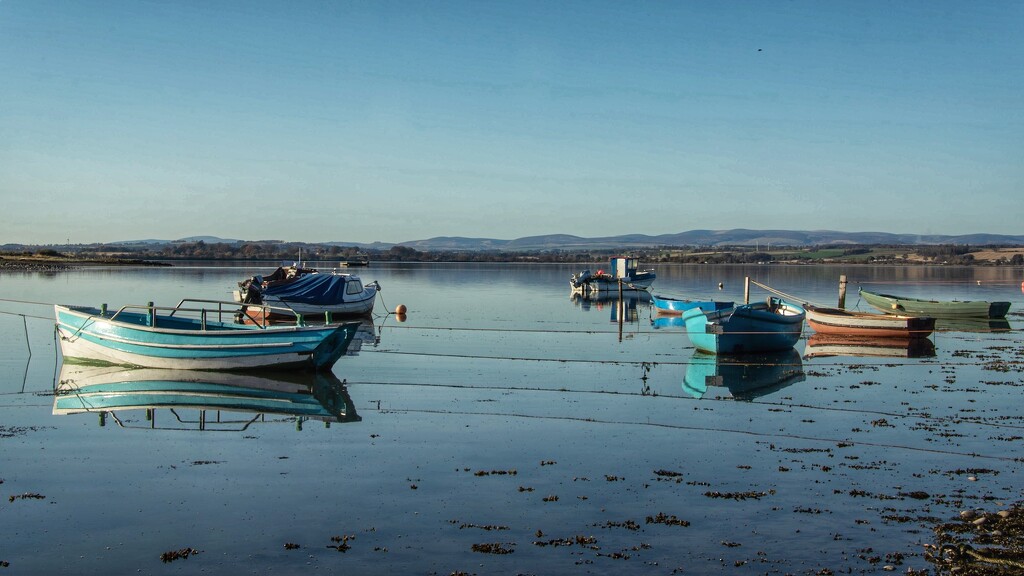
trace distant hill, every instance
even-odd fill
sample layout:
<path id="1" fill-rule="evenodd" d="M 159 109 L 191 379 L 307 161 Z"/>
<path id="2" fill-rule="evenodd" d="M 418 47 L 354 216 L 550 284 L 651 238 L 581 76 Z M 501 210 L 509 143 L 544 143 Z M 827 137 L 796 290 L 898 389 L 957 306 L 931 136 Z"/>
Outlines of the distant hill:
<path id="1" fill-rule="evenodd" d="M 508 241 L 482 238 L 441 237 L 397 243 L 401 245 L 423 251 L 432 250 L 463 250 L 467 251 L 496 250 L 515 251 L 624 249 L 653 248 L 667 246 L 707 247 L 746 246 L 779 247 L 783 246 L 804 247 L 827 245 L 927 245 L 946 244 L 969 245 L 1024 245 L 1024 235 L 971 234 L 967 235 L 926 235 L 865 232 L 766 230 L 733 229 L 729 230 L 693 230 L 674 234 L 654 235 L 633 234 L 616 236 L 588 238 L 562 234 L 531 236 Z"/>
<path id="2" fill-rule="evenodd" d="M 653 235 L 635 234 L 590 238 L 564 234 L 530 236 L 510 240 L 448 236 L 394 243 L 377 242 L 369 243 L 336 241 L 317 243 L 371 250 L 387 250 L 394 246 L 402 246 L 421 251 L 533 251 L 556 250 L 619 250 L 665 247 L 697 247 L 760 246 L 769 249 L 773 247 L 806 247 L 826 245 L 932 245 L 947 244 L 981 246 L 987 245 L 1024 246 L 1024 235 L 977 234 L 959 235 L 935 235 L 901 234 L 878 232 L 846 232 L 823 230 L 808 231 L 732 229 L 728 230 L 694 230 L 672 234 Z M 105 243 L 112 245 L 145 245 L 192 242 L 236 244 L 250 242 L 267 244 L 280 243 L 315 244 L 282 240 L 247 240 L 225 239 L 214 236 L 194 236 L 175 240 L 161 240 L 151 239 Z M 25 249 L 28 245 L 8 244 L 0 247 L 7 250 Z"/>

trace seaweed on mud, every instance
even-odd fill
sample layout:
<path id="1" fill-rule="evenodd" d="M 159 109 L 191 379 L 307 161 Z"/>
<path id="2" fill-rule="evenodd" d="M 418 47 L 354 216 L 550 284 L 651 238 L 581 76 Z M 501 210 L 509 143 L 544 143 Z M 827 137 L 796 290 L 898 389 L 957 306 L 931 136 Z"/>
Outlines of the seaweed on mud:
<path id="1" fill-rule="evenodd" d="M 578 546 L 588 548 L 592 550 L 597 550 L 601 549 L 596 544 L 598 538 L 591 536 L 575 535 L 577 536 L 559 539 L 551 539 L 544 541 L 535 541 L 534 545 L 541 547 L 546 547 L 550 546 L 554 547 L 565 546 Z"/>
<path id="2" fill-rule="evenodd" d="M 197 555 L 201 552 L 191 547 L 181 548 L 182 549 L 168 551 L 161 554 L 160 558 L 163 563 L 168 563 L 180 559 L 187 559 L 191 556 Z"/>
<path id="3" fill-rule="evenodd" d="M 660 511 L 656 516 L 646 516 L 646 524 L 653 524 L 651 523 L 662 524 L 672 526 L 677 526 L 686 527 L 690 526 L 690 522 L 686 520 L 682 520 L 673 515 L 667 515 Z"/>
<path id="4" fill-rule="evenodd" d="M 775 494 L 775 490 L 773 489 L 766 492 L 746 491 L 748 492 L 727 492 L 709 491 L 704 493 L 704 496 L 710 498 L 727 499 L 731 499 L 739 501 L 750 499 L 758 500 L 766 496 Z"/>
<path id="5" fill-rule="evenodd" d="M 343 553 L 347 552 L 352 547 L 347 543 L 351 540 L 353 540 L 357 537 L 354 535 L 343 535 L 341 536 L 332 536 L 331 540 L 334 544 L 326 546 L 328 548 L 333 549 Z"/>
<path id="6" fill-rule="evenodd" d="M 951 522 L 939 523 L 934 527 L 935 544 L 926 544 L 926 559 L 936 568 L 936 576 L 950 575 L 979 576 L 1007 576 L 1024 572 L 1024 512 L 1018 503 L 1013 507 L 995 512 L 968 510 L 961 512 L 959 517 Z"/>
<path id="7" fill-rule="evenodd" d="M 627 520 L 622 522 L 610 521 L 606 521 L 603 525 L 595 524 L 594 526 L 606 528 L 624 528 L 628 530 L 635 531 L 640 531 L 640 525 L 636 521 L 632 520 Z"/>
<path id="8" fill-rule="evenodd" d="M 488 471 L 484 470 L 480 470 L 474 473 L 474 475 L 479 477 L 493 475 L 517 475 L 517 470 L 512 469 L 510 470 L 494 470 Z"/>
<path id="9" fill-rule="evenodd" d="M 25 493 L 18 495 L 13 495 L 9 497 L 9 502 L 13 503 L 15 500 L 24 499 L 32 499 L 41 500 L 46 498 L 45 496 L 37 493 Z"/>
<path id="10" fill-rule="evenodd" d="M 25 427 L 21 426 L 0 426 L 0 439 L 5 438 L 11 438 L 24 435 L 30 432 L 38 431 L 41 428 L 34 426 Z"/>
<path id="11" fill-rule="evenodd" d="M 482 543 L 480 544 L 473 544 L 471 548 L 473 552 L 493 554 L 510 554 L 514 552 L 514 549 L 509 547 L 507 548 L 500 543 Z M 515 544 L 508 544 L 508 546 L 512 546 Z"/>

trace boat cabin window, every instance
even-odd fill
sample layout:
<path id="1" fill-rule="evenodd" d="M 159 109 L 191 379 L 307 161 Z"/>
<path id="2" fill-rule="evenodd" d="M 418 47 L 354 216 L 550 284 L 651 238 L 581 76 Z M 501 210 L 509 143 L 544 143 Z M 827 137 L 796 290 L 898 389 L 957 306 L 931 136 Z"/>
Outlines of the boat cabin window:
<path id="1" fill-rule="evenodd" d="M 360 294 L 364 289 L 362 284 L 360 280 L 348 280 L 346 287 L 346 294 Z"/>

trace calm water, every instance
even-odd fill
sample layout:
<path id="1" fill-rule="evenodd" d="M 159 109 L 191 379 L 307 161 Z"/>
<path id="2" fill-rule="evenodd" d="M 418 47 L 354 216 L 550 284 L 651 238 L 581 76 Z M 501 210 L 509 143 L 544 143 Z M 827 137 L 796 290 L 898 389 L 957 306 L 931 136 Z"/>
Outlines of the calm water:
<path id="1" fill-rule="evenodd" d="M 348 393 L 347 422 L 302 421 L 291 415 L 207 411 L 202 427 L 197 409 L 158 409 L 151 421 L 142 410 L 116 410 L 102 421 L 98 413 L 54 415 L 53 385 L 57 367 L 51 308 L 0 301 L 0 494 L 0 556 L 12 574 L 351 573 L 813 574 L 823 569 L 864 574 L 927 568 L 923 545 L 933 541 L 931 528 L 967 508 L 998 510 L 1024 499 L 1021 316 L 1021 268 L 884 268 L 659 266 L 654 292 L 688 297 L 742 300 L 744 275 L 810 302 L 835 304 L 840 273 L 850 277 L 847 307 L 858 308 L 857 285 L 940 299 L 1011 300 L 1010 331 L 991 332 L 987 326 L 956 326 L 932 336 L 924 350 L 878 349 L 889 356 L 821 356 L 808 328 L 793 354 L 776 355 L 760 365 L 719 364 L 694 352 L 681 328 L 653 324 L 649 303 L 580 301 L 569 298 L 567 280 L 581 265 L 383 265 L 357 271 L 365 281 L 379 280 L 383 287 L 374 324 L 363 333 L 360 348 L 333 368 Z M 184 296 L 228 299 L 237 281 L 274 268 L 270 266 L 85 269 L 55 274 L 0 273 L 0 298 L 45 303 L 172 304 Z M 164 564 L 160 554 L 189 547 L 201 553 Z M 410 308 L 404 323 L 383 313 L 400 303 Z"/>

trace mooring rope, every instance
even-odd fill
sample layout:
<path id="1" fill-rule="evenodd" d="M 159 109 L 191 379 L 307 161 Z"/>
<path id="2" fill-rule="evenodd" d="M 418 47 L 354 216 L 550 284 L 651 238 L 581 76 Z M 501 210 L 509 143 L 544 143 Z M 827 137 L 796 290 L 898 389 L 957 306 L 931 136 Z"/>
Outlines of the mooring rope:
<path id="1" fill-rule="evenodd" d="M 817 306 L 826 307 L 827 306 L 794 296 L 766 285 L 750 279 L 750 284 L 756 286 L 792 302 L 797 303 L 812 304 Z"/>
<path id="2" fill-rule="evenodd" d="M 955 556 L 967 557 L 971 560 L 1011 567 L 1020 569 L 1024 569 L 1024 562 L 1005 558 L 999 558 L 990 556 L 986 556 L 978 552 L 971 546 L 965 543 L 958 544 L 945 544 L 940 547 L 939 551 L 941 556 L 944 556 L 946 552 L 953 552 Z"/>
<path id="3" fill-rule="evenodd" d="M 767 438 L 781 438 L 814 442 L 822 442 L 855 446 L 868 446 L 877 448 L 900 449 L 909 451 L 1012 462 L 1020 462 L 1020 458 L 941 449 L 875 442 L 865 442 L 847 439 L 838 439 L 779 432 L 760 432 L 746 429 L 706 427 L 680 424 L 600 419 L 584 416 L 552 416 L 534 415 L 516 412 L 478 412 L 430 409 L 387 408 L 384 412 L 393 412 L 471 416 L 494 416 L 530 419 L 575 422 L 594 424 L 626 425 L 703 432 L 726 433 Z"/>
<path id="4" fill-rule="evenodd" d="M 660 398 L 670 401 L 695 402 L 690 396 L 659 394 L 655 391 L 647 392 L 640 392 L 609 390 L 571 390 L 563 388 L 551 388 L 536 386 L 493 386 L 452 383 L 388 382 L 370 381 L 346 381 L 349 385 L 372 386 L 391 386 L 461 390 L 482 390 L 512 392 L 533 392 L 581 395 L 602 395 L 622 397 L 639 397 Z M 978 421 L 956 416 L 937 416 L 909 413 L 904 414 L 890 411 L 861 409 L 817 405 L 804 403 L 758 400 L 743 400 L 747 404 L 770 407 L 796 408 L 814 411 L 889 417 L 936 423 L 961 423 L 993 428 L 1018 430 L 1024 429 L 1023 425 Z M 730 403 L 738 401 L 728 397 L 705 397 L 698 401 L 703 402 Z"/>
<path id="5" fill-rule="evenodd" d="M 53 306 L 56 304 L 45 302 L 33 301 L 14 299 L 0 298 L 0 301 L 5 302 L 10 302 L 15 303 L 37 305 Z"/>
<path id="6" fill-rule="evenodd" d="M 0 314 L 15 316 L 20 316 L 24 318 L 29 317 L 29 318 L 53 321 L 53 317 L 46 317 L 28 314 L 19 313 L 4 311 L 0 310 Z"/>

